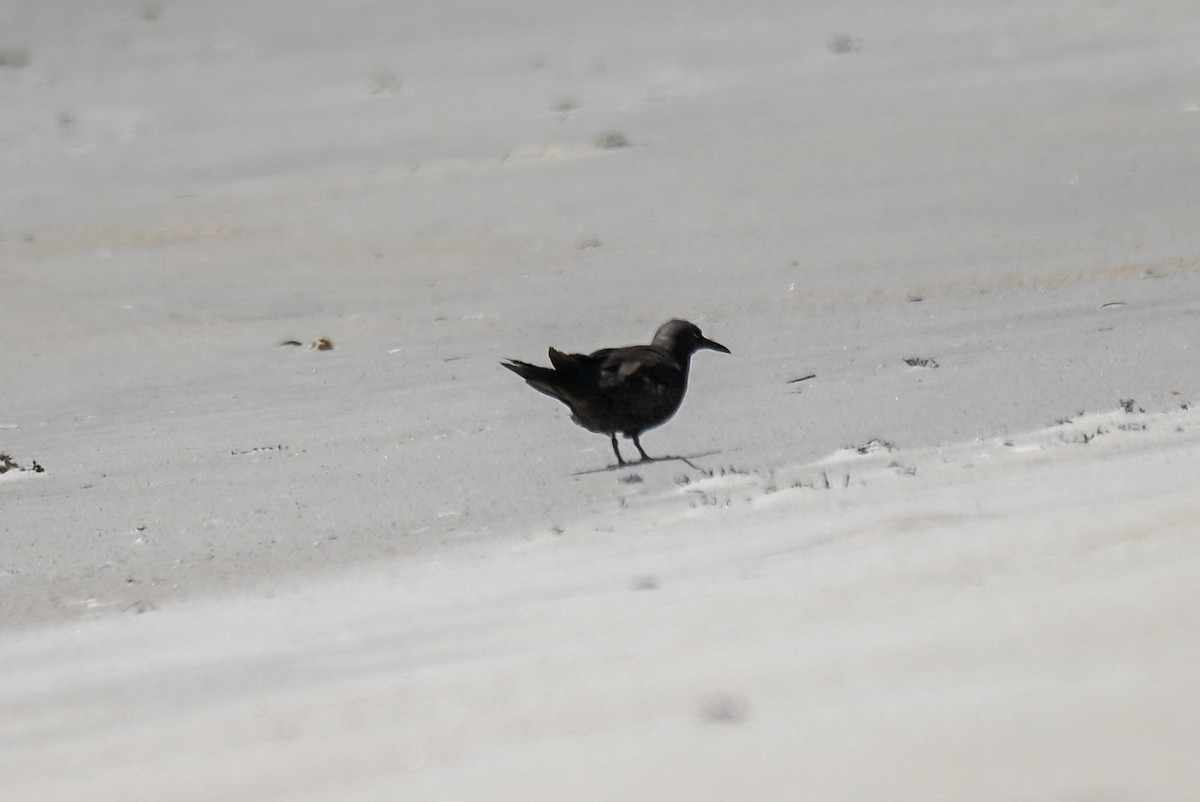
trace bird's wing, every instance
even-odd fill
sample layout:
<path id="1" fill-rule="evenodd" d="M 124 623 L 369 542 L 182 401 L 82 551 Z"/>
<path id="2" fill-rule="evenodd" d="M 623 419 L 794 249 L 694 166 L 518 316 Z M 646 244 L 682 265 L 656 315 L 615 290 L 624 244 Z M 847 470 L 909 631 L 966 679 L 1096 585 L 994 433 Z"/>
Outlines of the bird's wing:
<path id="1" fill-rule="evenodd" d="M 614 389 L 648 383 L 667 387 L 682 384 L 682 374 L 679 365 L 673 358 L 657 349 L 646 346 L 633 346 L 596 352 L 590 356 L 599 360 L 599 386 L 603 389 Z"/>
<path id="2" fill-rule="evenodd" d="M 551 347 L 548 352 L 550 360 L 555 369 L 568 377 L 576 375 L 585 370 L 595 359 L 596 355 L 568 354 Z"/>

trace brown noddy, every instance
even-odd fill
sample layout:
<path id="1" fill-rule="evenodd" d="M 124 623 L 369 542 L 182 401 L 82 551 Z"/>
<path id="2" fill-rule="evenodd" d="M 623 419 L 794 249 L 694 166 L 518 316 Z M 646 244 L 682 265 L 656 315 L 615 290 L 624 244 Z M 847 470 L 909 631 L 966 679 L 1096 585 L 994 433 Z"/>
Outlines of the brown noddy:
<path id="1" fill-rule="evenodd" d="M 511 359 L 500 363 L 521 377 L 533 388 L 566 404 L 571 409 L 573 421 L 589 431 L 609 435 L 619 465 L 627 464 L 619 451 L 616 434 L 620 433 L 632 440 L 643 460 L 650 460 L 639 441 L 640 434 L 669 420 L 679 408 L 686 391 L 691 356 L 698 350 L 707 349 L 730 353 L 728 348 L 703 336 L 700 329 L 689 321 L 674 319 L 662 324 L 649 345 L 602 349 L 587 355 L 562 353 L 551 346 L 549 356 L 553 367 L 547 368 Z"/>

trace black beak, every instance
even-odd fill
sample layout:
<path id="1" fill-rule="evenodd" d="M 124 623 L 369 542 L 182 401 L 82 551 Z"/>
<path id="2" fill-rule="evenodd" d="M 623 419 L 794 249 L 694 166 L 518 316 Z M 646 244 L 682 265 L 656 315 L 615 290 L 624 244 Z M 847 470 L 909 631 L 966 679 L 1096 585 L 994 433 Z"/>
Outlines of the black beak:
<path id="1" fill-rule="evenodd" d="M 731 353 L 729 349 L 723 345 L 719 343 L 701 336 L 697 344 L 697 348 L 706 348 L 728 354 Z"/>

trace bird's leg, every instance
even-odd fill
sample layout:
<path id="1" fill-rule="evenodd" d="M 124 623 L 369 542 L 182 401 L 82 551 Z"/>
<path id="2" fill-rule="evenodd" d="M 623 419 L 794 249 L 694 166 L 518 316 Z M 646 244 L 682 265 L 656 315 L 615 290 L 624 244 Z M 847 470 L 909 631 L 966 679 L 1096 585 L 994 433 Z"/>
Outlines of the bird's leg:
<path id="1" fill-rule="evenodd" d="M 611 443 L 619 465 L 625 465 L 626 463 L 619 450 L 616 433 L 611 433 Z"/>
<path id="2" fill-rule="evenodd" d="M 651 461 L 654 459 L 648 456 L 640 444 L 639 438 L 636 434 L 631 436 L 631 438 L 641 456 L 643 461 Z M 614 438 L 614 445 L 615 443 L 615 436 Z"/>

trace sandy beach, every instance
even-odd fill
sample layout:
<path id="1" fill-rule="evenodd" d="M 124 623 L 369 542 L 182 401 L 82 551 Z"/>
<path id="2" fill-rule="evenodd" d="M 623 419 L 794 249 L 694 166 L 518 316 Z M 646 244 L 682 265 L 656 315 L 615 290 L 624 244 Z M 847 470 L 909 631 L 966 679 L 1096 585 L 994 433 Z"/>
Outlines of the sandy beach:
<path id="1" fill-rule="evenodd" d="M 1199 410 L 1200 251 L 1196 238 L 1200 14 L 1185 2 L 765 4 L 385 3 L 208 4 L 15 0 L 0 7 L 0 454 L 0 752 L 0 798 L 27 800 L 729 800 L 1191 801 L 1200 782 L 1200 683 Z M 657 461 L 615 469 L 609 445 L 498 364 L 643 342 L 671 317 L 693 319 L 733 354 L 698 353 L 679 415 L 641 440 Z"/>

